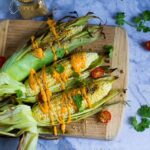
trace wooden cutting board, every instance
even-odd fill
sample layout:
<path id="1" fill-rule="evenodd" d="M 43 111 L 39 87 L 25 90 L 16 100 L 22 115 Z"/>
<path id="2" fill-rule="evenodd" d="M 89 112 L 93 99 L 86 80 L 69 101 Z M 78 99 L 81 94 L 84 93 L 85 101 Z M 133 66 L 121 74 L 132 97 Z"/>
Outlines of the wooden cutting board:
<path id="1" fill-rule="evenodd" d="M 119 76 L 119 79 L 114 83 L 113 88 L 123 89 L 127 89 L 127 85 L 128 63 L 128 44 L 127 35 L 125 31 L 121 28 L 120 27 L 116 27 L 104 26 L 104 32 L 106 36 L 106 39 L 96 41 L 88 46 L 85 47 L 89 48 L 91 47 L 97 50 L 101 50 L 102 46 L 106 44 L 109 44 L 114 46 L 114 50 L 112 59 L 111 64 L 112 68 L 118 68 L 118 70 L 113 74 Z M 109 140 L 115 138 L 118 133 L 121 123 L 123 117 L 124 107 L 126 106 L 120 103 L 119 104 L 113 105 L 108 108 L 112 115 L 112 119 L 108 125 L 105 125 L 99 122 L 98 121 L 96 115 L 76 123 L 72 123 L 69 125 L 67 125 L 67 134 L 64 136 L 74 136 L 90 138 L 103 139 L 107 139 Z M 44 22 L 40 22 L 28 20 L 5 20 L 0 22 L 0 55 L 4 55 L 8 57 L 11 56 L 14 51 L 16 51 L 19 46 L 23 44 L 26 40 L 27 39 L 31 37 L 35 31 L 40 30 L 41 26 Z M 126 100 L 126 92 L 122 94 L 121 94 L 113 99 L 112 98 L 111 102 L 118 101 L 118 100 L 122 101 Z"/>

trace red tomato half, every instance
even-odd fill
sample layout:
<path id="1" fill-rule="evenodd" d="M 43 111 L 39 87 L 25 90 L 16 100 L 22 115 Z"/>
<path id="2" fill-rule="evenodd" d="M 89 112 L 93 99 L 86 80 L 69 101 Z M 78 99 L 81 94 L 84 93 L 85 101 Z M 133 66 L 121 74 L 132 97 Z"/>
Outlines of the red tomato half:
<path id="1" fill-rule="evenodd" d="M 105 72 L 103 68 L 99 67 L 95 68 L 95 69 L 91 71 L 91 77 L 97 79 L 95 78 L 99 78 L 103 76 Z"/>
<path id="2" fill-rule="evenodd" d="M 150 50 L 150 41 L 147 41 L 145 44 L 147 50 Z"/>
<path id="3" fill-rule="evenodd" d="M 111 113 L 109 111 L 105 110 L 101 112 L 100 111 L 98 118 L 99 116 L 99 120 L 103 123 L 107 124 L 111 119 Z"/>
<path id="4" fill-rule="evenodd" d="M 2 56 L 0 56 L 0 69 L 2 67 L 6 60 L 6 57 Z"/>

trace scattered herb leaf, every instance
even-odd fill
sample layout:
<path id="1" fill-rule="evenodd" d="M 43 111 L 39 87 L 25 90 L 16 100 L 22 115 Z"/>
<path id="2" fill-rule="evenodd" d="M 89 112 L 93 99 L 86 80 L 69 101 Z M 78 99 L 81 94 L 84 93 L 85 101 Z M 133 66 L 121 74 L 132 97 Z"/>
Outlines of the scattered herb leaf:
<path id="1" fill-rule="evenodd" d="M 55 68 L 51 66 L 52 67 L 48 67 L 48 70 L 46 67 L 46 71 L 51 74 L 53 74 L 53 72 L 55 69 Z"/>
<path id="2" fill-rule="evenodd" d="M 75 72 L 73 72 L 72 75 L 74 78 L 79 78 L 79 74 Z"/>
<path id="3" fill-rule="evenodd" d="M 56 71 L 59 73 L 63 73 L 65 69 L 61 64 L 58 64 L 56 67 Z"/>
<path id="4" fill-rule="evenodd" d="M 16 94 L 18 98 L 23 96 L 23 94 L 21 90 L 16 90 Z"/>
<path id="5" fill-rule="evenodd" d="M 120 26 L 124 25 L 125 21 L 124 18 L 125 20 L 125 13 L 123 12 L 118 12 L 115 17 L 116 21 L 116 25 L 117 24 Z"/>
<path id="6" fill-rule="evenodd" d="M 150 118 L 150 107 L 147 105 L 142 105 L 141 108 L 138 109 L 138 114 L 142 117 L 146 117 Z"/>
<path id="7" fill-rule="evenodd" d="M 125 13 L 123 12 L 118 12 L 115 17 L 116 23 L 117 24 L 120 26 L 123 26 L 125 23 L 136 28 L 138 32 L 139 31 L 146 32 L 150 32 L 150 27 L 146 26 L 145 23 L 145 22 L 150 21 L 150 11 L 148 10 L 147 10 L 143 12 L 137 16 L 133 18 L 133 23 L 134 21 L 135 25 L 131 24 L 131 23 L 126 21 L 125 18 Z"/>
<path id="8" fill-rule="evenodd" d="M 74 95 L 73 98 L 74 101 L 79 110 L 80 110 L 80 109 L 82 105 L 83 98 L 81 94 L 76 94 L 78 95 Z"/>
<path id="9" fill-rule="evenodd" d="M 131 119 L 131 123 L 135 130 L 139 132 L 140 132 L 144 131 L 147 127 L 148 129 L 150 125 L 150 120 L 149 120 L 146 118 L 142 118 L 140 123 L 139 124 L 136 118 L 137 117 L 132 117 Z"/>
<path id="10" fill-rule="evenodd" d="M 106 54 L 108 54 L 109 58 L 112 58 L 113 50 L 113 46 L 111 45 L 104 45 L 103 48 Z"/>

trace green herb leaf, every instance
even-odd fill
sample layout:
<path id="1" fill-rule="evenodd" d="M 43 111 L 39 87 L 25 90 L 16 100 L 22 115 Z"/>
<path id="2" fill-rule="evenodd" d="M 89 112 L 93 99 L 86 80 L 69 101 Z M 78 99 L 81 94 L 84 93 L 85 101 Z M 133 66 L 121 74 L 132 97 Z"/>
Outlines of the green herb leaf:
<path id="1" fill-rule="evenodd" d="M 103 48 L 106 54 L 108 54 L 109 58 L 112 58 L 113 50 L 113 46 L 111 45 L 104 45 Z"/>
<path id="2" fill-rule="evenodd" d="M 139 124 L 137 121 L 136 117 L 132 117 L 131 119 L 131 123 L 135 130 L 139 132 L 141 132 L 145 130 L 147 128 L 149 128 L 150 124 L 150 120 L 149 120 L 146 118 L 142 118 L 141 122 Z"/>
<path id="3" fill-rule="evenodd" d="M 124 25 L 125 21 L 124 18 L 125 20 L 125 13 L 123 12 L 118 12 L 115 17 L 116 21 L 116 25 L 117 24 L 121 26 Z"/>
<path id="4" fill-rule="evenodd" d="M 131 120 L 131 124 L 135 129 L 137 127 L 138 123 L 136 117 L 132 117 Z"/>
<path id="5" fill-rule="evenodd" d="M 141 108 L 138 109 L 138 114 L 143 117 L 147 117 L 150 118 L 150 107 L 147 105 L 142 105 Z"/>
<path id="6" fill-rule="evenodd" d="M 150 21 L 150 11 L 148 10 L 145 11 L 140 14 L 140 15 L 133 18 L 133 23 L 134 21 L 135 25 L 131 24 L 131 23 L 126 21 L 125 18 L 125 13 L 123 12 L 118 12 L 115 17 L 116 21 L 116 25 L 117 24 L 121 26 L 125 24 L 125 23 L 136 28 L 138 32 L 139 31 L 146 32 L 150 32 L 150 27 L 146 26 L 145 27 L 145 22 L 148 21 Z"/>
<path id="7" fill-rule="evenodd" d="M 79 74 L 75 72 L 73 72 L 72 75 L 74 78 L 79 78 Z"/>
<path id="8" fill-rule="evenodd" d="M 136 17 L 132 20 L 136 23 L 139 24 L 141 21 L 142 20 L 141 17 Z"/>
<path id="9" fill-rule="evenodd" d="M 82 104 L 83 98 L 81 94 L 76 94 L 78 95 L 73 96 L 73 99 L 75 103 L 79 110 L 80 110 Z"/>
<path id="10" fill-rule="evenodd" d="M 61 64 L 58 64 L 56 67 L 56 71 L 59 73 L 63 73 L 65 69 Z"/>
<path id="11" fill-rule="evenodd" d="M 23 96 L 23 92 L 20 90 L 16 90 L 16 94 L 18 98 Z"/>
<path id="12" fill-rule="evenodd" d="M 52 67 L 47 67 L 46 70 L 47 73 L 53 74 L 53 73 L 55 69 L 55 68 L 51 66 Z"/>
<path id="13" fill-rule="evenodd" d="M 150 21 L 150 11 L 148 10 L 144 11 L 141 15 L 141 18 L 145 21 Z"/>

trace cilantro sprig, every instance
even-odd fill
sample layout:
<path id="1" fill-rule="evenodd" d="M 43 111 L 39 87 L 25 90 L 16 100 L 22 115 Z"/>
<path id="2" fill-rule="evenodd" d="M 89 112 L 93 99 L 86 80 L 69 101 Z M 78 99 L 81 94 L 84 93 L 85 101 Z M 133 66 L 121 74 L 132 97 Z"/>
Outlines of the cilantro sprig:
<path id="1" fill-rule="evenodd" d="M 126 16 L 124 12 L 118 12 L 115 17 L 116 23 L 117 24 L 120 26 L 124 26 L 122 25 L 127 24 L 131 26 L 135 26 L 133 25 L 129 22 L 125 20 L 125 18 Z"/>
<path id="2" fill-rule="evenodd" d="M 144 24 L 148 21 L 150 21 L 150 11 L 147 10 L 145 11 L 139 15 L 140 16 L 135 17 L 133 21 L 134 21 L 135 24 L 136 22 L 137 30 L 138 31 L 149 32 L 150 31 L 150 27 L 149 27 Z"/>
<path id="3" fill-rule="evenodd" d="M 56 71 L 59 73 L 63 73 L 65 69 L 63 65 L 59 64 L 56 66 Z"/>
<path id="4" fill-rule="evenodd" d="M 73 96 L 73 99 L 76 105 L 79 110 L 80 111 L 82 104 L 83 98 L 81 94 L 77 94 Z"/>
<path id="5" fill-rule="evenodd" d="M 115 17 L 116 21 L 116 24 L 120 25 L 120 26 L 124 25 L 125 21 L 125 13 L 123 12 L 118 12 Z"/>
<path id="6" fill-rule="evenodd" d="M 19 98 L 23 96 L 23 92 L 20 90 L 16 90 L 16 96 Z"/>
<path id="7" fill-rule="evenodd" d="M 141 117 L 145 117 L 150 118 L 150 107 L 147 106 L 147 105 L 143 105 L 138 109 L 138 113 Z"/>
<path id="8" fill-rule="evenodd" d="M 148 128 L 149 128 L 150 124 L 150 120 L 146 118 L 142 118 L 140 123 L 139 124 L 136 118 L 137 117 L 132 117 L 131 123 L 135 130 L 139 132 L 141 132 Z"/>
<path id="9" fill-rule="evenodd" d="M 103 49 L 105 52 L 109 57 L 110 58 L 112 58 L 113 53 L 113 49 L 114 49 L 112 45 L 105 45 L 104 44 Z"/>
<path id="10" fill-rule="evenodd" d="M 131 26 L 136 28 L 138 32 L 139 31 L 146 32 L 150 32 L 150 27 L 146 26 L 146 22 L 150 21 L 150 11 L 148 10 L 147 10 L 143 12 L 142 13 L 135 17 L 134 16 L 133 23 L 135 24 L 132 24 L 129 22 L 125 20 L 126 15 L 125 14 L 124 12 L 118 12 L 115 17 L 116 23 L 117 24 L 120 26 L 124 26 L 122 25 L 127 24 Z"/>
<path id="11" fill-rule="evenodd" d="M 146 105 L 142 105 L 138 110 L 139 111 L 137 111 L 140 117 L 141 117 L 141 121 L 139 123 L 137 120 L 136 116 L 132 117 L 131 118 L 131 124 L 134 128 L 136 131 L 141 132 L 150 127 L 150 120 L 147 118 L 150 118 L 150 107 Z"/>

